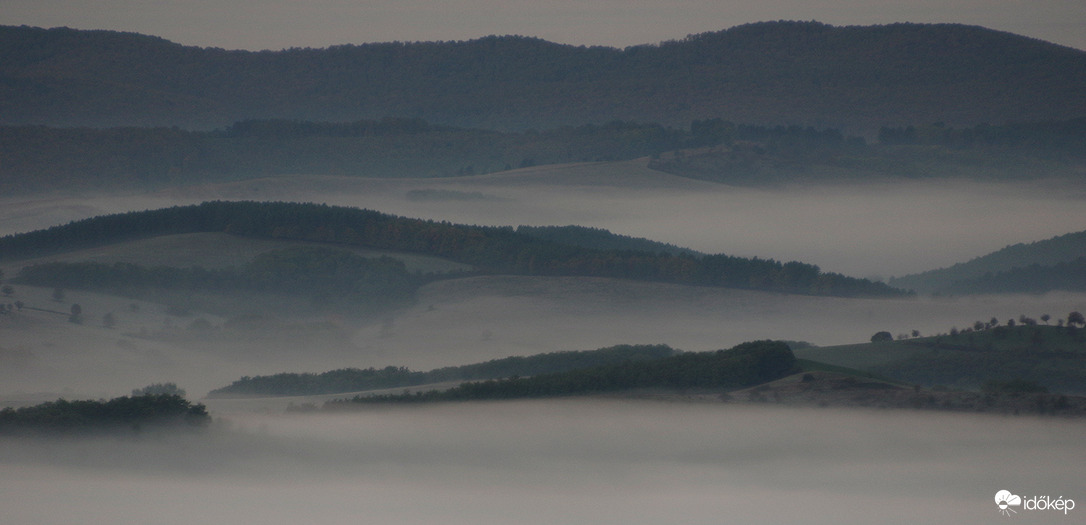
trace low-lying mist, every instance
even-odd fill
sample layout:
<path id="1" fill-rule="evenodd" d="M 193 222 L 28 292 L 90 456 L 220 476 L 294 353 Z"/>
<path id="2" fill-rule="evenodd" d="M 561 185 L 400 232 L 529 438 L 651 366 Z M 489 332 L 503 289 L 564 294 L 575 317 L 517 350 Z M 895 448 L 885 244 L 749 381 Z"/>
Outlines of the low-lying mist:
<path id="1" fill-rule="evenodd" d="M 605 228 L 617 233 L 656 240 L 711 253 L 801 261 L 819 265 L 825 270 L 858 277 L 897 276 L 948 266 L 1020 242 L 1032 242 L 1086 228 L 1086 191 L 1060 181 L 999 182 L 941 178 L 758 188 L 742 188 L 682 178 L 648 169 L 642 161 L 540 167 L 488 175 L 442 179 L 380 179 L 294 176 L 173 189 L 151 194 L 0 199 L 0 235 L 40 228 L 101 214 L 223 199 L 307 201 L 366 208 L 394 214 L 471 224 L 502 225 L 578 225 Z M 443 195 L 471 195 L 478 198 L 439 198 Z M 420 192 L 435 198 L 417 199 Z"/>
<path id="2" fill-rule="evenodd" d="M 71 290 L 63 304 L 48 299 L 51 290 L 20 286 L 17 294 L 30 304 L 63 310 L 71 303 L 82 304 L 84 324 L 73 324 L 63 315 L 25 309 L 14 315 L 0 316 L 0 406 L 30 404 L 57 399 L 115 397 L 152 383 L 175 382 L 196 399 L 241 377 L 291 372 L 321 372 L 348 367 L 404 366 L 421 371 L 513 356 L 572 350 L 590 350 L 617 344 L 666 344 L 685 351 L 707 351 L 731 347 L 742 342 L 766 339 L 806 341 L 821 346 L 867 342 L 875 332 L 937 334 L 996 317 L 1001 321 L 1047 313 L 1058 319 L 1086 305 L 1085 294 L 1055 293 L 1033 296 L 993 296 L 966 298 L 846 299 L 602 279 L 496 276 L 439 281 L 421 288 L 416 304 L 369 320 L 330 314 L 308 319 L 291 319 L 289 300 L 267 304 L 267 320 L 253 327 L 239 328 L 230 319 L 201 312 L 171 315 L 163 305 Z M 103 327 L 102 315 L 113 311 L 116 326 Z M 193 329 L 202 319 L 210 330 Z"/>
<path id="3" fill-rule="evenodd" d="M 450 404 L 327 415 L 231 415 L 206 434 L 164 435 L 32 442 L 7 439 L 0 448 L 0 509 L 10 523 L 152 524 L 227 523 L 238 524 L 473 523 L 713 524 L 724 523 L 915 523 L 918 517 L 948 523 L 987 523 L 1000 518 L 992 495 L 1004 488 L 1019 494 L 1050 494 L 1084 501 L 1081 469 L 1086 453 L 1081 446 L 1082 421 L 898 411 L 837 410 L 612 400 L 545 401 Z M 1015 519 L 1030 523 L 1062 523 L 1063 515 L 1040 520 L 1026 512 Z"/>

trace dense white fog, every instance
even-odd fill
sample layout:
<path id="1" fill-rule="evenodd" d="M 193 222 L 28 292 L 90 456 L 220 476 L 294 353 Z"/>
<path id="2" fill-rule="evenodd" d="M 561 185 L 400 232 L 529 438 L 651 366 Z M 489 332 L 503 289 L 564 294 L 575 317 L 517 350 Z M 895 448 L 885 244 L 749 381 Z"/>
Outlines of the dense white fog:
<path id="1" fill-rule="evenodd" d="M 787 408 L 736 404 L 585 400 L 450 404 L 330 415 L 284 415 L 282 400 L 206 402 L 218 421 L 208 433 L 57 440 L 0 439 L 0 522 L 18 524 L 144 525 L 149 524 L 462 524 L 987 523 L 1004 519 L 992 498 L 997 491 L 1074 498 L 1086 512 L 1084 422 L 1054 418 L 980 416 L 958 413 Z M 243 376 L 391 365 L 423 370 L 511 356 L 657 342 L 690 351 L 713 350 L 756 339 L 804 340 L 819 345 L 865 342 L 877 331 L 931 335 L 995 317 L 1001 320 L 1086 309 L 1086 294 L 868 300 L 804 296 L 604 279 L 491 276 L 433 282 L 420 289 L 416 304 L 369 318 L 306 311 L 285 300 L 262 305 L 270 315 L 263 329 L 249 332 L 187 330 L 200 320 L 219 331 L 229 316 L 196 311 L 172 316 L 161 303 L 69 290 L 63 303 L 50 300 L 50 290 L 19 285 L 17 298 L 44 308 L 0 317 L 0 406 L 126 395 L 135 387 L 174 381 L 194 400 Z M 1002 247 L 1086 229 L 1086 190 L 1040 183 L 913 182 L 764 189 L 736 188 L 671 177 L 632 162 L 543 168 L 451 180 L 379 180 L 318 177 L 262 180 L 177 189 L 155 194 L 0 199 L 0 234 L 32 230 L 99 214 L 221 199 L 312 201 L 369 208 L 396 214 L 474 224 L 587 225 L 712 252 L 807 262 L 854 276 L 899 275 L 960 262 Z M 186 256 L 164 241 L 140 241 L 77 257 L 155 257 L 138 260 L 184 264 Z M 236 264 L 262 249 L 257 239 L 226 245 L 214 264 Z M 1071 523 L 1077 517 L 1021 510 L 1014 523 Z M 411 190 L 469 192 L 473 199 L 413 200 Z M 64 311 L 70 302 L 83 305 L 84 324 L 68 323 Z M 208 250 L 225 235 L 201 237 Z M 115 327 L 104 327 L 104 313 L 115 312 Z"/>
<path id="2" fill-rule="evenodd" d="M 1074 421 L 898 411 L 883 412 L 626 401 L 564 401 L 453 404 L 400 410 L 373 410 L 333 416 L 231 416 L 233 427 L 216 429 L 208 435 L 164 436 L 36 443 L 5 441 L 0 449 L 0 511 L 8 523 L 76 523 L 92 525 L 224 523 L 269 525 L 303 523 L 522 524 L 917 523 L 990 523 L 1002 519 L 992 497 L 1003 488 L 1021 495 L 1082 496 L 1083 423 Z M 1015 523 L 1071 523 L 1076 517 L 1019 510 Z"/>

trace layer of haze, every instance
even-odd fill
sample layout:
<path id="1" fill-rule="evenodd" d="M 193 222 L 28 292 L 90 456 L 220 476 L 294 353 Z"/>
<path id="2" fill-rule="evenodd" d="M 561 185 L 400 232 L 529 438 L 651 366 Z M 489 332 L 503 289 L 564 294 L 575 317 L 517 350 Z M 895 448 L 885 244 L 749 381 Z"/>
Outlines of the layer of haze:
<path id="1" fill-rule="evenodd" d="M 617 163 L 596 163 L 541 167 L 473 177 L 403 180 L 299 176 L 183 188 L 155 194 L 54 196 L 0 199 L 0 235 L 43 228 L 101 214 L 213 200 L 278 200 L 319 202 L 372 209 L 392 214 L 469 224 L 502 225 L 578 225 L 605 228 L 617 233 L 647 238 L 707 252 L 817 264 L 825 270 L 858 277 L 903 275 L 948 266 L 1018 243 L 1031 242 L 1086 229 L 1086 188 L 1057 181 L 1001 183 L 948 179 L 790 187 L 767 189 L 740 188 L 676 177 L 650 169 L 641 160 Z M 475 199 L 411 199 L 412 189 L 474 195 Z"/>
<path id="2" fill-rule="evenodd" d="M 967 0 L 952 2 L 929 0 L 885 0 L 871 3 L 855 0 L 779 0 L 732 2 L 701 0 L 668 1 L 656 0 L 551 1 L 519 0 L 457 0 L 439 3 L 414 0 L 359 2 L 340 0 L 293 1 L 283 0 L 159 0 L 154 2 L 61 0 L 4 0 L 0 9 L 0 24 L 131 31 L 160 36 L 183 44 L 234 49 L 276 49 L 394 41 L 466 40 L 493 34 L 519 34 L 567 44 L 623 47 L 682 38 L 690 34 L 719 30 L 746 23 L 770 20 L 816 20 L 837 25 L 864 25 L 903 22 L 932 23 L 963 23 L 1012 32 L 1086 50 L 1086 8 L 1080 0 Z"/>
<path id="3" fill-rule="evenodd" d="M 1081 467 L 1086 461 L 1080 438 L 1086 429 L 1081 421 L 898 411 L 880 412 L 623 401 L 559 401 L 544 402 L 474 403 L 320 416 L 229 415 L 233 426 L 202 435 L 24 442 L 6 439 L 0 445 L 0 512 L 8 523 L 74 523 L 98 525 L 222 523 L 266 525 L 388 523 L 433 524 L 685 524 L 913 524 L 920 521 L 967 524 L 1002 520 L 992 496 L 1004 488 L 1024 497 L 1047 495 L 1084 501 Z M 1058 513 L 1018 510 L 1014 523 L 1069 523 L 1077 518 Z"/>
<path id="4" fill-rule="evenodd" d="M 315 416 L 283 415 L 283 405 L 320 399 L 280 399 L 206 401 L 213 415 L 228 420 L 205 435 L 162 435 L 74 440 L 0 440 L 0 518 L 4 523 L 157 524 L 537 524 L 902 523 L 990 523 L 1001 518 L 992 496 L 1004 488 L 1022 496 L 1064 496 L 1084 503 L 1082 421 L 922 412 L 738 406 L 722 403 L 585 400 L 454 404 Z M 1058 316 L 1086 308 L 1086 294 L 1061 294 L 940 299 L 858 300 L 597 279 L 496 276 L 440 281 L 421 288 L 417 304 L 373 319 L 297 313 L 293 298 L 256 303 L 274 318 L 260 331 L 206 336 L 185 330 L 199 318 L 222 327 L 228 315 L 168 315 L 163 298 L 144 302 L 69 289 L 63 304 L 50 300 L 51 289 L 16 286 L 15 298 L 59 313 L 28 309 L 0 317 L 0 406 L 118 396 L 150 383 L 177 382 L 194 400 L 243 376 L 393 365 L 422 370 L 517 355 L 596 348 L 623 343 L 665 343 L 684 350 L 713 350 L 756 339 L 799 339 L 823 345 L 866 341 L 875 331 L 938 333 L 991 318 Z M 152 194 L 0 197 L 0 227 L 10 234 L 106 213 L 215 199 L 320 201 L 458 222 L 496 224 L 585 224 L 710 251 L 810 261 L 841 272 L 888 275 L 953 263 L 1003 246 L 1084 229 L 1086 213 L 1082 191 L 1051 183 L 912 182 L 755 189 L 720 186 L 659 174 L 634 162 L 539 168 L 460 179 L 421 180 L 297 177 L 182 188 Z M 112 257 L 183 265 L 214 250 L 213 264 L 237 264 L 269 241 L 232 242 L 221 233 L 146 240 L 76 254 L 104 262 Z M 1062 514 L 1019 511 L 1015 523 L 1066 523 Z M 84 324 L 69 324 L 64 313 L 70 303 L 82 304 Z M 116 315 L 116 327 L 102 327 L 102 315 Z"/>
<path id="5" fill-rule="evenodd" d="M 319 372 L 346 367 L 408 366 L 419 371 L 517 355 L 592 349 L 618 344 L 663 343 L 688 351 L 714 350 L 757 339 L 804 340 L 821 346 L 865 342 L 876 332 L 937 334 L 981 320 L 1050 315 L 1057 319 L 1086 308 L 1086 295 L 1064 293 L 948 299 L 862 300 L 801 296 L 599 279 L 512 277 L 481 277 L 433 283 L 421 289 L 416 305 L 368 319 L 319 314 L 296 307 L 294 297 L 226 300 L 214 314 L 198 310 L 182 316 L 167 314 L 165 305 L 188 300 L 183 296 L 148 302 L 70 290 L 63 304 L 50 300 L 50 290 L 19 286 L 15 298 L 35 307 L 66 312 L 70 303 L 80 303 L 87 321 L 82 325 L 67 324 L 65 315 L 31 310 L 0 318 L 0 399 L 19 404 L 47 400 L 57 395 L 109 397 L 155 382 L 175 381 L 198 397 L 243 376 L 293 372 Z M 693 181 L 646 169 L 643 161 L 543 167 L 457 179 L 398 180 L 326 177 L 288 177 L 174 189 L 157 193 L 78 197 L 61 195 L 0 199 L 0 233 L 31 230 L 105 213 L 222 199 L 310 201 L 364 207 L 403 215 L 478 224 L 587 225 L 713 252 L 803 261 L 854 276 L 900 275 L 961 262 L 1017 242 L 1031 242 L 1086 228 L 1086 195 L 1058 182 L 1002 183 L 940 180 L 750 189 Z M 137 242 L 65 255 L 66 259 L 184 266 L 242 264 L 260 250 L 273 249 L 253 240 L 234 241 L 221 234 Z M 206 341 L 190 335 L 161 337 L 153 334 L 181 331 L 201 317 L 217 327 L 255 308 L 275 320 L 264 333 Z M 316 332 L 289 328 L 294 322 L 319 324 Z M 103 328 L 101 318 L 113 312 L 117 327 Z M 20 265 L 6 265 L 5 275 L 15 275 Z M 452 198 L 417 200 L 421 193 Z M 418 258 L 409 264 L 441 265 Z"/>

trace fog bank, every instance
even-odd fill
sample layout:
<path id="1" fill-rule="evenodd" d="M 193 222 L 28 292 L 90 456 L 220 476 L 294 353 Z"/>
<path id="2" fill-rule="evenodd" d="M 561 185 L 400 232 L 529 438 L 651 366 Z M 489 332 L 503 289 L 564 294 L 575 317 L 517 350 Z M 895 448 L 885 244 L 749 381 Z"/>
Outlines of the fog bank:
<path id="1" fill-rule="evenodd" d="M 35 444 L 5 442 L 0 451 L 0 507 L 12 523 L 147 524 L 231 523 L 236 524 L 353 523 L 601 523 L 911 523 L 920 518 L 956 523 L 988 523 L 1001 518 L 992 496 L 1000 489 L 1086 500 L 1080 468 L 1086 457 L 1081 445 L 1082 421 L 897 411 L 813 409 L 649 402 L 560 400 L 504 403 L 472 403 L 361 412 L 334 416 L 231 416 L 233 429 L 217 429 L 207 436 L 175 436 Z M 1055 523 L 1059 521 L 1020 512 L 1015 522 Z"/>

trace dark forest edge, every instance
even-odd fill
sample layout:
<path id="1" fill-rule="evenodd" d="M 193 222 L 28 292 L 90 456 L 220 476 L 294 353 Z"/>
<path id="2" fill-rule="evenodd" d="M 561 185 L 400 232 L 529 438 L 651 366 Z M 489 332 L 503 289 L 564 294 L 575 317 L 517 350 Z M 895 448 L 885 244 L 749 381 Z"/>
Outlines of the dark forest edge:
<path id="1" fill-rule="evenodd" d="M 462 383 L 452 389 L 387 395 L 360 395 L 351 399 L 325 402 L 324 408 L 333 410 L 362 404 L 509 399 L 575 396 L 639 389 L 738 389 L 771 381 L 798 371 L 795 357 L 787 344 L 779 341 L 757 341 L 740 344 L 728 350 L 684 353 L 652 360 L 628 361 L 560 372 Z"/>
<path id="2" fill-rule="evenodd" d="M 320 373 L 283 373 L 267 376 L 243 377 L 229 385 L 212 391 L 207 396 L 211 398 L 242 396 L 292 396 L 319 395 L 414 386 L 440 382 L 480 380 L 554 373 L 618 363 L 656 360 L 674 355 L 676 351 L 666 345 L 618 345 L 595 350 L 554 352 L 527 356 L 515 356 L 468 365 L 445 367 L 425 372 L 392 366 L 379 369 L 344 368 Z"/>
<path id="3" fill-rule="evenodd" d="M 135 432 L 159 428 L 175 431 L 184 428 L 203 428 L 212 421 L 204 405 L 191 403 L 178 394 L 148 394 L 118 397 L 108 400 L 80 400 L 70 401 L 62 399 L 28 407 L 0 409 L 0 435 L 51 434 L 83 434 L 92 433 Z"/>
<path id="4" fill-rule="evenodd" d="M 471 226 L 399 217 L 368 210 L 313 204 L 273 202 L 217 202 L 100 216 L 42 230 L 0 238 L 0 258 L 17 260 L 134 239 L 182 233 L 221 232 L 243 236 L 320 242 L 335 245 L 363 247 L 436 256 L 472 266 L 480 274 L 605 277 L 689 285 L 728 287 L 814 295 L 896 297 L 909 294 L 884 284 L 821 271 L 817 266 L 794 261 L 785 263 L 759 258 L 743 258 L 719 254 L 702 256 L 623 250 L 599 250 L 542 240 L 507 227 Z M 54 268 L 72 270 L 72 266 L 61 265 Z"/>

